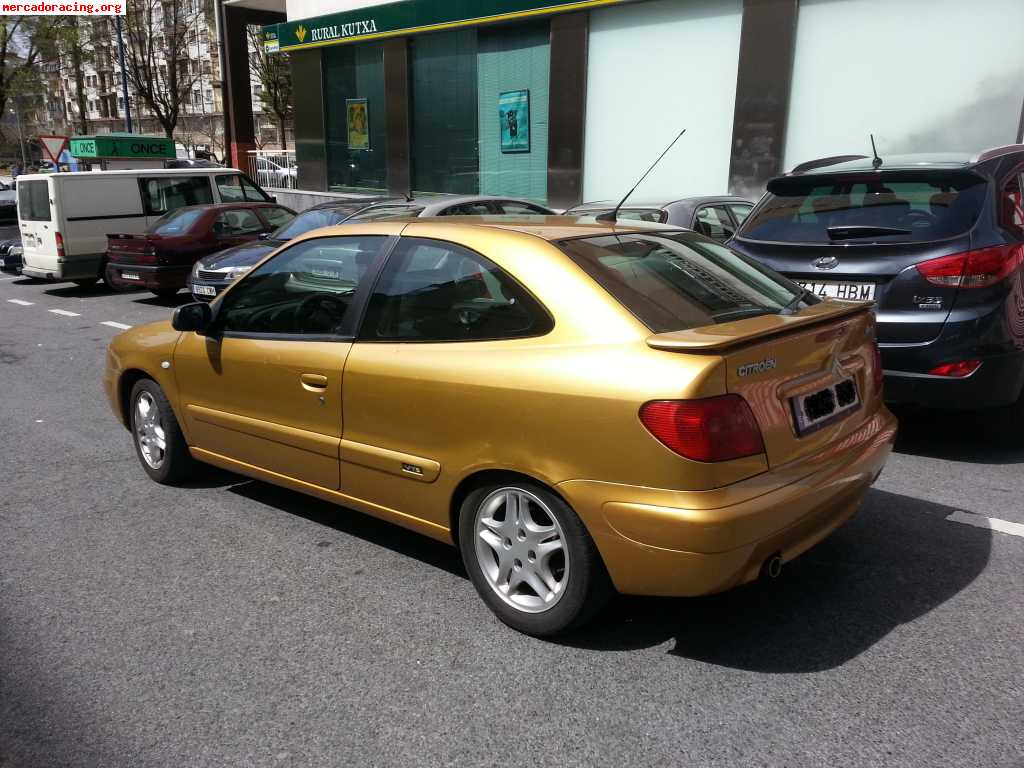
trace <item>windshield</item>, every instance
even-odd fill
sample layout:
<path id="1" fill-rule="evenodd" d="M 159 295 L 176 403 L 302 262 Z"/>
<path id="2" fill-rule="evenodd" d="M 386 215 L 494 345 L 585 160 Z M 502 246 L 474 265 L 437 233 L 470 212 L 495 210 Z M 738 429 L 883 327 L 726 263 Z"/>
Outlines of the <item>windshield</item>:
<path id="1" fill-rule="evenodd" d="M 577 238 L 558 243 L 572 259 L 651 330 L 656 333 L 688 329 L 796 308 L 803 293 L 798 286 L 723 246 L 710 242 L 691 233 L 645 233 Z"/>
<path id="2" fill-rule="evenodd" d="M 856 243 L 925 242 L 962 235 L 972 228 L 983 205 L 986 182 L 974 174 L 961 171 L 908 172 L 839 174 L 777 179 L 769 184 L 766 199 L 744 223 L 739 232 L 740 238 L 763 241 L 813 243 L 847 242 Z"/>
<path id="3" fill-rule="evenodd" d="M 206 210 L 198 208 L 196 209 L 179 209 L 164 215 L 154 223 L 151 230 L 151 234 L 168 235 L 178 235 L 187 232 Z"/>
<path id="4" fill-rule="evenodd" d="M 338 207 L 324 209 L 308 210 L 299 215 L 287 224 L 278 229 L 271 235 L 271 239 L 284 241 L 289 240 L 314 230 L 339 224 L 346 220 L 358 207 Z"/>

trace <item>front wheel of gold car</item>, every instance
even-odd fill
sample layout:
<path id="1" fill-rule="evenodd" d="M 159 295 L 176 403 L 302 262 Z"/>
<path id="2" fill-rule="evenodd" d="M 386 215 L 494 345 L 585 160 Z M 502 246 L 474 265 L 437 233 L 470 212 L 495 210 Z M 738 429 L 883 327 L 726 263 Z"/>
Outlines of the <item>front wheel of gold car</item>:
<path id="1" fill-rule="evenodd" d="M 534 636 L 556 635 L 582 625 L 600 609 L 610 592 L 609 581 L 599 554 L 583 523 L 563 500 L 538 484 L 523 480 L 484 485 L 469 493 L 462 504 L 459 520 L 459 542 L 464 564 L 479 594 L 497 616 L 512 628 Z"/>
<path id="2" fill-rule="evenodd" d="M 129 397 L 130 415 L 130 424 L 138 457 L 143 468 L 152 479 L 161 484 L 174 484 L 187 478 L 194 468 L 194 462 L 172 409 L 161 387 L 152 379 L 141 379 L 134 384 Z"/>

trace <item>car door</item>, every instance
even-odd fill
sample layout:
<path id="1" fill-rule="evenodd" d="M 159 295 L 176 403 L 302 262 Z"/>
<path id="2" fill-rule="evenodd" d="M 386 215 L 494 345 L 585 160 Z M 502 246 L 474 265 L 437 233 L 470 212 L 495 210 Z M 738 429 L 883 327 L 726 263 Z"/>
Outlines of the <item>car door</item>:
<path id="1" fill-rule="evenodd" d="M 549 332 L 554 323 L 532 295 L 485 256 L 445 240 L 403 236 L 391 254 L 371 293 L 358 336 L 346 366 L 343 396 L 345 421 L 341 452 L 343 490 L 349 496 L 446 528 L 448 501 L 456 473 L 446 472 L 445 460 L 460 468 L 485 458 L 478 449 L 486 440 L 487 420 L 501 417 L 492 413 L 479 415 L 480 404 L 492 396 L 496 380 L 500 382 L 503 374 L 489 363 L 490 356 Z"/>
<path id="2" fill-rule="evenodd" d="M 326 489 L 340 488 L 338 453 L 342 426 L 342 373 L 351 347 L 356 309 L 375 263 L 390 238 L 380 234 L 342 236 L 301 240 L 254 270 L 223 295 L 208 335 L 184 334 L 173 355 L 187 432 L 194 449 L 237 462 L 239 471 L 249 466 Z"/>

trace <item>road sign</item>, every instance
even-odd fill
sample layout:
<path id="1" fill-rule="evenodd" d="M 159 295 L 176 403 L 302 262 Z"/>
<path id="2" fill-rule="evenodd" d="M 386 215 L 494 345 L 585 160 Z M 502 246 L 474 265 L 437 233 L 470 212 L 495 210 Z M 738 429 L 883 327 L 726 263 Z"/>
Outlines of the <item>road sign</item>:
<path id="1" fill-rule="evenodd" d="M 58 163 L 60 155 L 68 146 L 69 137 L 65 136 L 49 135 L 40 135 L 38 138 L 39 143 L 52 162 Z"/>
<path id="2" fill-rule="evenodd" d="M 71 139 L 71 154 L 77 158 L 92 159 L 161 159 L 174 158 L 176 154 L 174 141 L 163 137 L 112 133 L 93 136 L 75 137 Z"/>

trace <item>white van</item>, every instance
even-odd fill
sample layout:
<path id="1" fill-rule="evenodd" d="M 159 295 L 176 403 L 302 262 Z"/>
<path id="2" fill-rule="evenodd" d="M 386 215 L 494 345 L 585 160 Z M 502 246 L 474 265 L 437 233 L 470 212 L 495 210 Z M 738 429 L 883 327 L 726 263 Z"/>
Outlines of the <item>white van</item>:
<path id="1" fill-rule="evenodd" d="M 143 234 L 150 224 L 169 211 L 183 206 L 224 202 L 269 201 L 274 200 L 239 170 L 228 168 L 203 169 L 158 169 L 22 175 L 17 178 L 18 218 L 24 252 L 22 274 L 31 277 L 89 285 L 104 277 L 108 234 Z"/>

